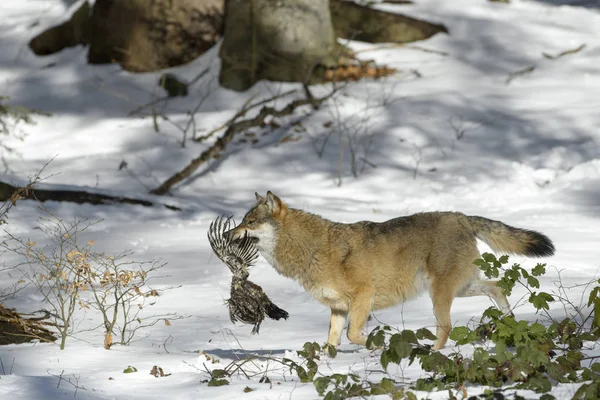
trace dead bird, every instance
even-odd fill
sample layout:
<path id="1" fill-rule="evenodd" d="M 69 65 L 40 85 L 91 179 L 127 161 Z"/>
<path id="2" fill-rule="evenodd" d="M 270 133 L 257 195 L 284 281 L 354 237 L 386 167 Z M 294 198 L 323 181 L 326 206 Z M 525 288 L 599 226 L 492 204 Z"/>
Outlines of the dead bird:
<path id="1" fill-rule="evenodd" d="M 257 249 L 250 237 L 245 236 L 240 240 L 233 241 L 230 237 L 225 237 L 224 233 L 236 226 L 231 217 L 219 217 L 209 225 L 208 238 L 214 253 L 226 264 L 233 274 L 230 293 L 230 297 L 226 302 L 229 309 L 230 320 L 234 323 L 238 321 L 249 324 L 254 324 L 251 334 L 259 333 L 260 325 L 266 316 L 276 320 L 288 318 L 289 314 L 284 310 L 275 305 L 264 292 L 260 286 L 248 280 L 249 274 L 248 268 L 252 265 L 258 256 Z"/>

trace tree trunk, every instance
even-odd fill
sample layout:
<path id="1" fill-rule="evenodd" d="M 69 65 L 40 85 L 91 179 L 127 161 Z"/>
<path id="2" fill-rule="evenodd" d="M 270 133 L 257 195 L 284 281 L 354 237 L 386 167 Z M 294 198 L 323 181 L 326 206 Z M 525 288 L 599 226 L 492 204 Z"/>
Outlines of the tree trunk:
<path id="1" fill-rule="evenodd" d="M 263 79 L 281 81 L 308 82 L 316 65 L 332 63 L 336 44 L 329 7 L 329 0 L 225 0 L 225 25 L 224 38 L 220 53 L 222 62 L 220 80 L 221 86 L 240 91 L 246 90 L 259 80 Z"/>
<path id="2" fill-rule="evenodd" d="M 86 1 L 67 22 L 49 29 L 31 40 L 30 47 L 39 55 L 50 54 L 68 46 L 89 44 L 88 62 L 93 63 L 120 63 L 126 71 L 153 71 L 186 63 L 202 54 L 224 36 L 220 54 L 222 61 L 220 81 L 223 86 L 236 90 L 245 90 L 261 79 L 309 83 L 316 63 L 332 68 L 341 54 L 335 37 L 372 42 L 389 42 L 402 43 L 425 39 L 439 32 L 446 32 L 446 27 L 397 14 L 388 13 L 349 1 L 335 0 L 96 0 L 91 12 Z"/>

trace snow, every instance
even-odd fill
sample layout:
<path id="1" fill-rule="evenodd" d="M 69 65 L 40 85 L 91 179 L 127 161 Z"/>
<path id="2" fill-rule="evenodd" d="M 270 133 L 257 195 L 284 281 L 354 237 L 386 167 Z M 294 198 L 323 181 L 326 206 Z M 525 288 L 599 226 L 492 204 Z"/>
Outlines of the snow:
<path id="1" fill-rule="evenodd" d="M 156 285 L 174 288 L 158 298 L 153 313 L 177 313 L 187 318 L 145 329 L 131 346 L 103 350 L 101 331 L 83 332 L 69 339 L 63 352 L 54 343 L 0 346 L 0 398 L 21 399 L 230 399 L 237 395 L 255 399 L 316 399 L 314 385 L 302 383 L 279 368 L 268 374 L 273 385 L 236 375 L 226 387 L 207 387 L 207 369 L 219 368 L 248 353 L 293 358 L 306 341 L 325 342 L 329 320 L 328 309 L 311 298 L 297 283 L 282 277 L 261 258 L 251 272 L 251 279 L 262 286 L 275 303 L 289 312 L 289 321 L 264 321 L 259 335 L 250 336 L 250 326 L 231 324 L 223 300 L 229 296 L 230 272 L 212 253 L 205 236 L 208 225 L 217 215 L 232 214 L 240 219 L 254 201 L 254 193 L 271 190 L 291 205 L 338 221 L 381 220 L 422 211 L 453 210 L 486 217 L 545 233 L 554 241 L 558 253 L 548 261 L 548 275 L 541 280 L 543 290 L 554 290 L 559 270 L 565 287 L 599 278 L 598 239 L 600 228 L 600 16 L 597 1 L 513 1 L 508 5 L 479 0 L 452 1 L 419 0 L 410 6 L 379 5 L 380 8 L 446 24 L 450 32 L 419 43 L 393 47 L 351 42 L 363 57 L 399 69 L 397 76 L 353 84 L 315 113 L 307 109 L 279 121 L 280 129 L 253 130 L 259 143 L 235 143 L 218 159 L 203 167 L 164 198 L 147 194 L 212 143 L 182 142 L 182 134 L 171 124 L 159 119 L 160 132 L 155 132 L 147 109 L 130 117 L 129 112 L 165 94 L 155 85 L 161 73 L 131 74 L 114 65 L 87 66 L 85 48 L 78 47 L 38 58 L 26 46 L 31 37 L 58 22 L 79 5 L 57 0 L 15 0 L 0 2 L 0 95 L 12 97 L 10 102 L 52 113 L 52 117 L 36 116 L 36 126 L 20 126 L 25 138 L 0 137 L 15 152 L 2 151 L 9 168 L 1 177 L 21 184 L 52 159 L 42 175 L 49 176 L 40 187 L 87 187 L 105 193 L 145 199 L 178 206 L 180 213 L 156 206 L 45 204 L 57 217 L 102 220 L 86 234 L 100 250 L 116 254 L 130 249 L 138 260 L 158 259 L 168 263 Z M 206 67 L 210 72 L 190 90 L 190 96 L 158 104 L 156 109 L 177 123 L 186 124 L 189 112 L 204 98 L 196 117 L 199 137 L 226 122 L 253 95 L 256 101 L 296 88 L 297 92 L 274 102 L 279 108 L 302 93 L 298 85 L 262 82 L 243 94 L 219 88 L 217 47 L 190 64 L 170 70 L 190 81 Z M 408 330 L 436 326 L 427 294 L 405 304 L 376 313 L 369 330 L 382 322 Z M 321 361 L 321 372 L 355 372 L 364 377 L 377 366 L 378 354 L 348 343 L 344 336 L 339 356 Z M 40 211 L 35 203 L 23 200 L 11 211 L 8 229 L 13 235 L 40 238 L 35 228 Z M 456 299 L 452 309 L 453 324 L 464 325 L 477 318 L 492 303 L 483 299 Z M 358 160 L 358 178 L 352 175 L 348 141 L 339 142 L 337 132 L 326 126 L 329 121 L 353 138 Z M 29 290 L 7 304 L 24 311 L 39 309 L 39 296 Z M 424 373 L 415 365 L 391 368 L 391 373 L 415 379 Z M 552 393 L 559 398 L 571 397 L 578 386 L 560 384 Z M 537 319 L 532 308 L 522 304 L 514 310 L 519 318 Z M 101 322 L 89 312 L 80 318 L 82 331 Z M 584 44 L 583 50 L 553 60 L 541 53 L 555 55 Z M 155 364 L 171 376 L 156 378 L 148 373 Z M 511 260 L 532 268 L 537 261 L 515 256 Z M 533 71 L 507 80 L 510 74 L 534 66 Z M 513 306 L 525 293 L 517 289 L 510 299 Z M 344 152 L 341 177 L 337 166 L 340 149 Z M 578 303 L 583 288 L 568 291 Z M 213 365 L 201 352 L 217 357 L 221 363 Z M 123 374 L 129 364 L 138 368 L 138 373 Z M 446 393 L 421 394 L 431 398 L 446 398 Z M 0 288 L 13 278 L 0 274 Z M 326 94 L 329 86 L 314 89 L 316 95 Z M 469 396 L 482 390 L 472 387 Z M 255 390 L 243 395 L 245 386 Z M 444 351 L 454 350 L 451 342 Z"/>

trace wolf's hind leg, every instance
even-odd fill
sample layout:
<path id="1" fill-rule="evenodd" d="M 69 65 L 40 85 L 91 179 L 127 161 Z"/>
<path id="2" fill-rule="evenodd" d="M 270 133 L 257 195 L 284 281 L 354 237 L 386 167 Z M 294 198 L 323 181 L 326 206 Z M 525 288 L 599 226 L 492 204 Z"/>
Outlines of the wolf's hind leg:
<path id="1" fill-rule="evenodd" d="M 339 310 L 332 308 L 330 322 L 329 331 L 327 343 L 334 346 L 338 346 L 341 342 L 341 337 L 347 317 L 348 311 Z"/>
<path id="2" fill-rule="evenodd" d="M 439 350 L 444 347 L 448 339 L 451 328 L 451 322 L 450 311 L 454 295 L 447 287 L 444 283 L 436 282 L 432 286 L 430 291 L 434 309 L 434 313 L 437 325 L 436 334 L 437 339 L 434 344 L 433 350 Z"/>
<path id="3" fill-rule="evenodd" d="M 349 324 L 347 335 L 350 342 L 362 345 L 366 345 L 367 338 L 368 337 L 362 334 L 362 330 L 366 322 L 372 307 L 372 293 L 369 291 L 364 291 L 357 294 L 352 300 L 350 305 Z"/>
<path id="4" fill-rule="evenodd" d="M 467 286 L 457 293 L 457 297 L 487 296 L 494 300 L 499 309 L 505 314 L 510 313 L 510 306 L 506 296 L 501 288 L 497 286 L 497 282 L 493 281 L 475 280 Z"/>

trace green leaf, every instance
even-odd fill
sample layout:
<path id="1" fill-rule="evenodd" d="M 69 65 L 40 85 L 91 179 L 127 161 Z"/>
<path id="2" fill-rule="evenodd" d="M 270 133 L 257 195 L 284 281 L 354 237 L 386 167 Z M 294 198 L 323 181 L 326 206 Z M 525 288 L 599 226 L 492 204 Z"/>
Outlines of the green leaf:
<path id="1" fill-rule="evenodd" d="M 123 373 L 133 373 L 138 372 L 137 368 L 133 366 L 128 366 L 127 368 L 123 370 Z"/>
<path id="2" fill-rule="evenodd" d="M 529 336 L 532 337 L 544 337 L 546 333 L 546 328 L 541 324 L 537 322 L 535 322 L 528 327 Z"/>
<path id="3" fill-rule="evenodd" d="M 397 341 L 394 346 L 394 350 L 399 359 L 401 359 L 409 357 L 412 351 L 412 345 L 408 342 L 404 341 L 400 340 L 402 341 Z"/>
<path id="4" fill-rule="evenodd" d="M 539 288 L 539 280 L 536 278 L 532 276 L 528 276 L 527 278 L 527 282 L 529 286 L 536 288 Z"/>
<path id="5" fill-rule="evenodd" d="M 521 388 L 534 390 L 538 393 L 544 393 L 550 391 L 552 388 L 551 382 L 544 376 L 533 376 L 527 382 L 518 386 Z"/>
<path id="6" fill-rule="evenodd" d="M 509 279 L 510 281 L 515 282 L 520 279 L 521 275 L 517 265 L 516 265 L 511 269 L 507 270 L 505 273 L 505 278 Z"/>
<path id="7" fill-rule="evenodd" d="M 546 370 L 549 376 L 554 379 L 558 381 L 562 381 L 567 373 L 566 369 L 562 367 L 559 363 L 553 362 L 551 362 L 546 366 Z"/>
<path id="8" fill-rule="evenodd" d="M 492 320 L 496 320 L 500 319 L 503 315 L 503 313 L 497 308 L 492 306 L 488 308 L 484 311 L 483 316 L 484 317 L 490 318 Z"/>
<path id="9" fill-rule="evenodd" d="M 395 391 L 395 381 L 392 380 L 387 378 L 382 378 L 381 382 L 379 384 L 387 393 L 391 393 Z"/>
<path id="10" fill-rule="evenodd" d="M 594 324 L 596 327 L 600 327 L 600 298 L 596 298 L 594 301 Z"/>
<path id="11" fill-rule="evenodd" d="M 320 345 L 318 343 L 314 342 L 305 342 L 303 346 L 303 350 L 301 351 L 297 351 L 297 354 L 302 357 L 308 359 L 319 358 L 319 353 L 321 349 Z"/>
<path id="12" fill-rule="evenodd" d="M 580 386 L 580 387 L 572 398 L 577 400 L 582 399 L 588 399 L 599 398 L 600 390 L 600 380 L 596 380 L 591 383 L 586 383 Z"/>
<path id="13" fill-rule="evenodd" d="M 320 377 L 316 379 L 315 379 L 313 383 L 317 391 L 320 396 L 324 396 L 323 395 L 329 386 L 331 378 L 327 376 L 323 376 L 325 377 Z"/>
<path id="14" fill-rule="evenodd" d="M 395 383 L 393 380 L 387 378 L 383 378 L 379 383 L 371 383 L 371 390 L 369 394 L 373 395 L 377 395 L 390 394 L 396 392 Z"/>
<path id="15" fill-rule="evenodd" d="M 482 259 L 489 263 L 493 263 L 493 262 L 497 261 L 495 255 L 490 253 L 489 253 L 486 252 L 482 254 Z"/>
<path id="16" fill-rule="evenodd" d="M 308 360 L 306 365 L 308 369 L 306 379 L 306 381 L 312 381 L 315 375 L 318 370 L 318 366 L 314 360 L 310 359 L 311 360 Z"/>
<path id="17" fill-rule="evenodd" d="M 472 263 L 474 264 L 481 267 L 489 267 L 489 265 L 485 260 L 481 259 L 477 259 Z"/>
<path id="18" fill-rule="evenodd" d="M 443 371 L 444 368 L 449 360 L 449 358 L 440 352 L 436 351 L 428 355 L 424 355 L 420 357 L 421 366 L 423 370 L 430 372 Z"/>
<path id="19" fill-rule="evenodd" d="M 497 260 L 502 264 L 507 264 L 509 259 L 509 256 L 507 255 L 503 255 Z"/>
<path id="20" fill-rule="evenodd" d="M 512 294 L 512 290 L 515 286 L 515 282 L 505 277 L 504 277 L 497 281 L 496 285 L 501 288 L 506 295 L 509 296 Z"/>
<path id="21" fill-rule="evenodd" d="M 248 386 L 246 386 L 243 390 L 244 393 L 248 393 L 253 391 L 256 389 L 253 389 Z"/>
<path id="22" fill-rule="evenodd" d="M 430 340 L 435 340 L 437 339 L 435 335 L 429 330 L 425 328 L 421 328 L 416 331 L 416 335 L 417 339 L 421 340 L 425 339 Z"/>
<path id="23" fill-rule="evenodd" d="M 529 302 L 533 304 L 536 309 L 544 309 L 548 310 L 549 306 L 548 302 L 553 302 L 554 298 L 549 294 L 544 292 L 540 292 L 538 295 L 535 291 L 530 295 L 529 300 Z"/>
<path id="24" fill-rule="evenodd" d="M 330 358 L 335 358 L 337 355 L 337 350 L 336 346 L 326 343 L 323 347 L 324 350 L 326 351 Z"/>
<path id="25" fill-rule="evenodd" d="M 470 332 L 471 332 L 469 328 L 464 326 L 459 326 L 453 328 L 450 333 L 449 336 L 450 339 L 455 341 L 456 343 L 460 345 L 464 344 L 469 343 L 469 336 Z"/>
<path id="26" fill-rule="evenodd" d="M 417 337 L 414 331 L 410 330 L 404 330 L 400 333 L 400 337 L 401 337 L 403 341 L 413 344 L 417 344 Z"/>
<path id="27" fill-rule="evenodd" d="M 545 268 L 546 264 L 538 264 L 532 269 L 531 273 L 535 276 L 539 276 L 544 275 L 546 271 Z"/>
<path id="28" fill-rule="evenodd" d="M 597 286 L 593 288 L 590 293 L 588 302 L 588 306 L 591 306 L 594 302 L 595 299 L 600 298 L 600 286 Z M 600 283 L 600 280 L 597 282 Z"/>
<path id="29" fill-rule="evenodd" d="M 311 379 L 309 377 L 309 375 L 305 369 L 299 365 L 296 365 L 295 367 L 295 371 L 299 378 L 301 382 L 306 383 L 311 381 Z"/>
<path id="30" fill-rule="evenodd" d="M 378 347 L 380 348 L 384 346 L 385 340 L 385 331 L 376 327 L 368 336 L 366 346 L 368 348 Z"/>
<path id="31" fill-rule="evenodd" d="M 380 357 L 380 362 L 384 370 L 387 370 L 388 365 L 390 361 L 390 357 L 389 356 L 388 351 L 383 351 Z"/>
<path id="32" fill-rule="evenodd" d="M 502 340 L 498 340 L 495 344 L 495 353 L 498 355 L 502 355 L 503 358 L 502 361 L 505 359 L 504 354 L 507 348 L 506 343 Z"/>
<path id="33" fill-rule="evenodd" d="M 412 392 L 406 392 L 405 395 L 408 400 L 417 400 L 417 396 Z"/>

